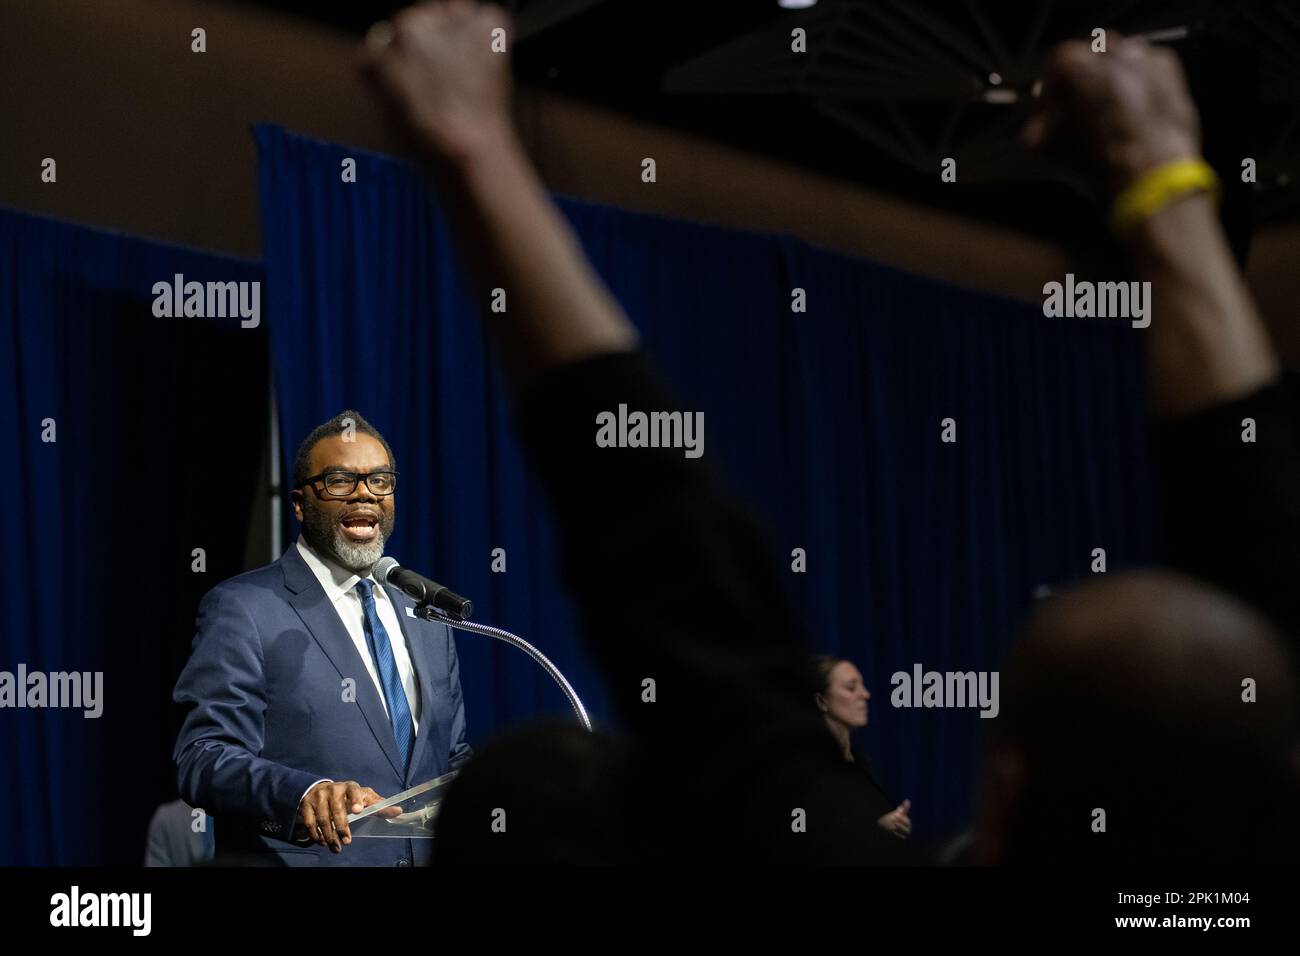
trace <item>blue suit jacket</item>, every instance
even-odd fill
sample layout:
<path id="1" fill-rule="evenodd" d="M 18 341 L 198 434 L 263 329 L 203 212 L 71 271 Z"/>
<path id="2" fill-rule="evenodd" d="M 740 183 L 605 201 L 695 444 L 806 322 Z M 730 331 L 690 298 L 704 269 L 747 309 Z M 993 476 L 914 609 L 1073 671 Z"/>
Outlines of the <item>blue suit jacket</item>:
<path id="1" fill-rule="evenodd" d="M 431 840 L 356 839 L 338 855 L 323 847 L 289 843 L 303 792 L 318 779 L 356 780 L 386 797 L 459 767 L 469 756 L 455 642 L 449 627 L 408 616 L 415 603 L 395 588 L 384 586 L 404 631 L 421 693 L 421 715 L 409 770 L 403 772 L 381 697 L 340 617 L 293 544 L 277 562 L 225 581 L 205 595 L 199 607 L 193 650 L 174 690 L 174 700 L 189 707 L 174 753 L 181 797 L 215 817 L 218 860 L 287 865 L 421 865 L 431 857 Z M 355 682 L 354 702 L 345 702 L 344 679 Z"/>

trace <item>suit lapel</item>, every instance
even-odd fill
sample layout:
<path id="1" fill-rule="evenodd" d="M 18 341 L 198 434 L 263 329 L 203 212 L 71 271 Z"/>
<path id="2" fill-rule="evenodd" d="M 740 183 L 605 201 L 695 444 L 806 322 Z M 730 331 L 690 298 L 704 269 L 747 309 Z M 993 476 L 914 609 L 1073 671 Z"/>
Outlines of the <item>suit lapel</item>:
<path id="1" fill-rule="evenodd" d="M 415 672 L 420 694 L 421 709 L 420 726 L 413 748 L 411 768 L 417 767 L 431 737 L 437 737 L 438 725 L 434 703 L 432 678 L 433 670 L 428 635 L 419 632 L 416 619 L 409 616 L 407 612 L 411 602 L 395 588 L 385 585 L 385 589 L 395 610 Z"/>
<path id="2" fill-rule="evenodd" d="M 368 670 L 338 613 L 328 599 L 323 588 L 293 544 L 281 559 L 287 587 L 292 593 L 289 603 L 293 606 L 307 628 L 341 676 L 354 678 L 356 688 L 356 702 L 371 730 L 399 777 L 404 778 L 404 772 L 398 757 L 392 726 Z"/>

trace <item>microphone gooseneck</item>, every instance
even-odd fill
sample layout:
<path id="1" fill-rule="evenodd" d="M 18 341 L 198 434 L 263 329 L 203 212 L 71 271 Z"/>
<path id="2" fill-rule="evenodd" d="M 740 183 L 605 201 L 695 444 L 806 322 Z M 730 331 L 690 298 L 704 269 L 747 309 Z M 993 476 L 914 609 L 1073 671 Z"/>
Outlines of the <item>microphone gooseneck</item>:
<path id="1" fill-rule="evenodd" d="M 443 586 L 401 566 L 393 557 L 384 556 L 373 566 L 372 573 L 377 580 L 397 588 L 418 602 L 413 614 L 422 619 L 445 624 L 450 627 L 495 638 L 522 650 L 543 668 L 564 693 L 585 729 L 591 731 L 592 725 L 585 707 L 573 687 L 556 666 L 538 649 L 526 640 L 505 630 L 466 620 L 472 612 L 472 603 Z"/>

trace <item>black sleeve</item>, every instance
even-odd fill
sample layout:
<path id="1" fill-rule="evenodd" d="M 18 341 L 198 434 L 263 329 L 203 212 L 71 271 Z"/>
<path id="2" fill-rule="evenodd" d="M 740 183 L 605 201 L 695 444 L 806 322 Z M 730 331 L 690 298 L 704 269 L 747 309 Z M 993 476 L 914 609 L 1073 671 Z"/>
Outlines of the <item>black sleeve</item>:
<path id="1" fill-rule="evenodd" d="M 1300 632 L 1300 444 L 1297 440 L 1295 395 L 1286 381 L 1280 380 L 1238 399 L 1177 420 L 1162 422 L 1154 427 L 1154 445 L 1171 565 L 1231 591 L 1269 614 L 1290 640 L 1293 652 Z M 1254 441 L 1245 440 L 1253 423 Z"/>
<path id="2" fill-rule="evenodd" d="M 788 862 L 896 862 L 896 853 L 863 805 L 860 782 L 839 755 L 814 705 L 797 621 L 786 601 L 766 545 L 737 505 L 722 491 L 706 455 L 691 460 L 681 448 L 603 448 L 596 445 L 597 417 L 601 412 L 681 410 L 644 356 L 635 352 L 610 354 L 549 371 L 520 398 L 520 424 L 528 455 L 558 515 L 564 579 L 582 614 L 587 645 L 604 676 L 621 722 L 644 757 L 649 817 L 668 815 L 662 846 L 688 841 L 692 851 Z M 655 702 L 643 702 L 643 680 L 655 681 Z"/>
<path id="3" fill-rule="evenodd" d="M 900 803 L 886 790 L 874 765 L 865 753 L 857 752 L 855 756 L 855 765 L 864 778 L 866 793 L 866 797 L 870 802 L 870 812 L 877 818 L 892 811 Z"/>

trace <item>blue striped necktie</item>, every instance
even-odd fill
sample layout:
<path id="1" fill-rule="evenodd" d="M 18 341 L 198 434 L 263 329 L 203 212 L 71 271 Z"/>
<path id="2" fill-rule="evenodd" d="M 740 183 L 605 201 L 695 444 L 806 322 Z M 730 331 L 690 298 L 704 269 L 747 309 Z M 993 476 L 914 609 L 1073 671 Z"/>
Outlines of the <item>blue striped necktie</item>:
<path id="1" fill-rule="evenodd" d="M 366 639 L 383 687 L 393 728 L 394 739 L 404 770 L 409 766 L 414 738 L 414 729 L 412 715 L 395 660 L 389 635 L 377 615 L 373 593 L 374 582 L 362 578 L 355 585 L 362 599 Z"/>

